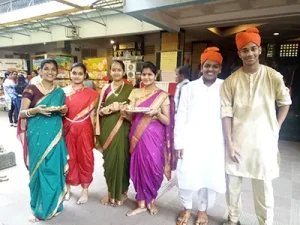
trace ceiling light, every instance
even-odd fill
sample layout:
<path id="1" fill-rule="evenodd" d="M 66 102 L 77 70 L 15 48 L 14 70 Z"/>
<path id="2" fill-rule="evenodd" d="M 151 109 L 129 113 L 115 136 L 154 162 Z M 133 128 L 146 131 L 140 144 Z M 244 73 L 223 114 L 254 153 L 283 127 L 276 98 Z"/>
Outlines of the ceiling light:
<path id="1" fill-rule="evenodd" d="M 280 33 L 276 32 L 272 34 L 275 36 L 278 36 L 279 34 Z"/>
<path id="2" fill-rule="evenodd" d="M 110 40 L 110 43 L 113 44 L 116 42 L 114 40 Z"/>

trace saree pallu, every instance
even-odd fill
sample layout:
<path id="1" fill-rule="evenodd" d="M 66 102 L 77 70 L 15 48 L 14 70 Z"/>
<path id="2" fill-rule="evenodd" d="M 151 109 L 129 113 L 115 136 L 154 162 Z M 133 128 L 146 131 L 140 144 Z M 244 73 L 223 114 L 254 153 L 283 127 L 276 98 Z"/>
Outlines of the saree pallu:
<path id="1" fill-rule="evenodd" d="M 173 99 L 170 99 L 170 125 L 166 126 L 157 120 L 152 120 L 150 116 L 145 114 L 139 113 L 135 114 L 132 124 L 131 131 L 129 136 L 131 141 L 130 144 L 131 150 L 130 175 L 137 193 L 136 198 L 138 202 L 143 200 L 148 204 L 157 197 L 158 191 L 163 180 L 163 175 L 165 174 L 169 181 L 171 178 L 171 171 L 176 168 L 176 160 L 174 152 L 173 141 L 174 117 L 175 108 Z M 168 94 L 162 91 L 159 91 L 138 105 L 140 107 L 149 107 L 153 109 L 159 108 L 164 100 L 169 97 Z"/>
<path id="2" fill-rule="evenodd" d="M 90 184 L 93 180 L 94 162 L 94 156 L 93 152 L 94 144 L 94 136 L 92 122 L 90 115 L 93 110 L 94 110 L 96 102 L 98 98 L 98 92 L 88 88 L 81 89 L 73 93 L 68 94 L 67 87 L 65 91 L 67 97 L 65 103 L 68 108 L 68 112 L 64 120 L 63 119 L 65 139 L 70 158 L 68 162 L 69 164 L 69 172 L 66 180 L 67 184 L 76 186 L 80 185 L 84 188 L 88 188 Z"/>
<path id="3" fill-rule="evenodd" d="M 100 117 L 100 127 L 96 128 L 96 138 L 99 143 L 103 152 L 103 157 L 104 161 L 103 165 L 104 169 L 104 175 L 110 195 L 111 199 L 114 199 L 118 201 L 122 201 L 122 194 L 128 190 L 129 184 L 129 164 L 130 160 L 129 147 L 129 141 L 128 137 L 130 128 L 130 122 L 122 118 L 121 117 L 119 112 L 118 112 L 105 116 Z M 125 83 L 121 92 L 118 96 L 114 95 L 109 85 L 102 92 L 97 110 L 99 113 L 100 104 L 105 107 L 115 102 L 127 102 L 133 87 Z M 119 93 L 120 87 L 115 93 Z"/>
<path id="4" fill-rule="evenodd" d="M 23 145 L 25 163 L 29 171 L 30 179 L 29 185 L 31 198 L 30 203 L 32 212 L 39 220 L 46 220 L 51 218 L 57 213 L 63 211 L 63 205 L 62 205 L 66 191 L 65 176 L 68 170 L 67 157 L 68 157 L 65 142 L 62 135 L 62 117 L 57 113 L 51 113 L 53 114 L 49 117 L 39 114 L 33 117 L 27 119 L 27 132 L 25 129 L 25 124 L 26 120 L 23 119 L 19 121 L 18 136 L 20 138 Z M 36 105 L 45 105 L 46 107 L 55 106 L 63 106 L 65 99 L 65 94 L 61 88 L 58 88 L 41 99 Z"/>

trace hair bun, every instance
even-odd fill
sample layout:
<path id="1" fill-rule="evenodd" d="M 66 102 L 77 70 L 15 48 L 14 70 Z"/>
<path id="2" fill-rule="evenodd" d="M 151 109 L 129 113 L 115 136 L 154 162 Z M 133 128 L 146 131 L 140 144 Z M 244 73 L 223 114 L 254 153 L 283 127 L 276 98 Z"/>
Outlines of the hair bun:
<path id="1" fill-rule="evenodd" d="M 259 34 L 259 31 L 256 27 L 253 27 L 246 29 L 246 32 L 249 33 L 255 33 Z"/>

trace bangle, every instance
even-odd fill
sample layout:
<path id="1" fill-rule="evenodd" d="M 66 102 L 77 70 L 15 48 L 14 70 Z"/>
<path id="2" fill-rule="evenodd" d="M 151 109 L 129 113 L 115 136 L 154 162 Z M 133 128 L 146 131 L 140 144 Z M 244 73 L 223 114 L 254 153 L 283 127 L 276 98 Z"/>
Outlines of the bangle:
<path id="1" fill-rule="evenodd" d="M 30 114 L 29 109 L 25 111 L 25 115 L 29 118 L 29 117 L 33 117 L 35 115 Z"/>

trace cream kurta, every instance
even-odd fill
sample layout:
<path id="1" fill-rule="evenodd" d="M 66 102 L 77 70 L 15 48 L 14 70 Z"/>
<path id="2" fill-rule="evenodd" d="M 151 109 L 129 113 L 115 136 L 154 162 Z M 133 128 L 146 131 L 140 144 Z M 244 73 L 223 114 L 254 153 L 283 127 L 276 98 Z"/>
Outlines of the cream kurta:
<path id="1" fill-rule="evenodd" d="M 202 188 L 208 188 L 220 193 L 224 193 L 226 189 L 225 176 L 225 159 L 224 140 L 222 130 L 220 94 L 220 90 L 223 80 L 217 79 L 215 83 L 209 87 L 204 85 L 202 77 L 184 86 L 181 95 L 178 111 L 175 120 L 175 149 L 184 149 L 184 157 L 178 161 L 177 171 L 179 188 L 189 190 L 198 190 Z"/>
<path id="2" fill-rule="evenodd" d="M 222 101 L 222 117 L 233 117 L 232 134 L 232 139 L 235 150 L 241 155 L 241 163 L 234 163 L 227 155 L 226 166 L 226 173 L 232 175 L 242 177 L 246 177 L 263 180 L 266 179 L 273 179 L 279 176 L 278 153 L 279 124 L 277 120 L 276 113 L 275 102 L 277 102 L 278 107 L 291 105 L 291 100 L 288 89 L 284 84 L 282 75 L 276 71 L 266 66 L 261 65 L 260 69 L 257 73 L 249 75 L 243 72 L 242 68 L 238 70 L 225 80 L 223 84 L 221 93 Z"/>

